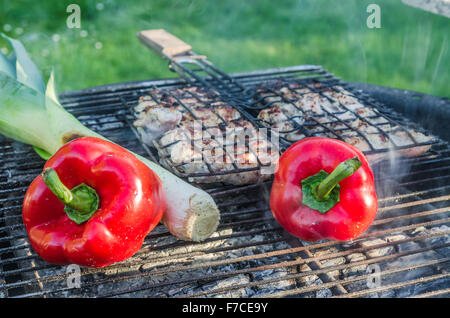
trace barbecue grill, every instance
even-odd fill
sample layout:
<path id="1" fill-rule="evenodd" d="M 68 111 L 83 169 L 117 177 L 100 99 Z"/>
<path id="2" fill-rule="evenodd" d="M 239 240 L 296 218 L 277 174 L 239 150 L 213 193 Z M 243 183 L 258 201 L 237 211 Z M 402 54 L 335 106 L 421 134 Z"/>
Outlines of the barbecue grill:
<path id="1" fill-rule="evenodd" d="M 270 180 L 239 186 L 221 184 L 203 185 L 216 201 L 221 211 L 221 222 L 216 233 L 202 243 L 180 241 L 173 237 L 162 224 L 157 226 L 147 237 L 142 248 L 132 258 L 102 269 L 81 268 L 78 285 L 69 284 L 74 274 L 68 266 L 57 266 L 42 261 L 29 245 L 21 217 L 21 204 L 27 187 L 41 171 L 44 163 L 28 146 L 0 137 L 0 297 L 444 297 L 450 294 L 449 262 L 450 258 L 450 231 L 448 213 L 450 209 L 450 149 L 440 130 L 433 130 L 434 136 L 430 150 L 420 157 L 398 158 L 393 150 L 391 158 L 373 166 L 379 202 L 377 218 L 367 231 L 357 239 L 345 242 L 327 241 L 308 243 L 292 237 L 277 224 L 269 209 Z M 159 152 L 142 142 L 140 134 L 133 126 L 133 109 L 139 97 L 154 89 L 167 92 L 173 89 L 198 86 L 214 90 L 221 100 L 237 108 L 256 125 L 261 126 L 252 111 L 262 105 L 256 97 L 257 89 L 277 81 L 302 83 L 316 89 L 313 84 L 345 87 L 364 104 L 378 110 L 377 115 L 407 127 L 414 127 L 424 132 L 417 118 L 408 119 L 408 107 L 400 103 L 391 104 L 400 94 L 393 89 L 367 86 L 343 82 L 319 66 L 305 65 L 232 74 L 226 74 L 190 49 L 172 56 L 157 50 L 182 77 L 177 79 L 161 79 L 108 85 L 60 94 L 61 103 L 85 125 L 124 147 L 159 163 Z M 430 97 L 426 99 L 450 106 L 447 99 Z M 289 141 L 280 141 L 280 153 L 289 145 Z M 178 174 L 189 180 L 193 175 Z M 177 167 L 168 165 L 175 173 Z M 384 98 L 377 98 L 381 90 Z"/>

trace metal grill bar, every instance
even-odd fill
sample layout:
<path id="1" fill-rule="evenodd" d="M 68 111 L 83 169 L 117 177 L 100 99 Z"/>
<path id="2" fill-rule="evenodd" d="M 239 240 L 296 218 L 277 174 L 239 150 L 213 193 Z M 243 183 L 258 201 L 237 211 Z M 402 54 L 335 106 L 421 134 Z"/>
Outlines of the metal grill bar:
<path id="1" fill-rule="evenodd" d="M 439 246 L 428 247 L 387 256 L 375 258 L 369 260 L 347 264 L 341 266 L 327 267 L 304 273 L 283 278 L 282 280 L 296 278 L 334 271 L 365 264 L 365 265 L 391 259 L 424 252 L 429 250 L 447 247 L 450 246 L 450 243 Z M 265 270 L 275 268 L 292 266 L 329 258 L 331 257 L 315 257 L 317 258 L 304 259 L 296 261 L 260 267 L 255 267 L 248 270 L 239 270 L 233 273 L 224 273 L 208 276 L 198 277 L 184 280 L 183 283 L 196 281 L 204 279 L 219 278 L 246 273 Z M 170 268 L 157 271 L 151 271 L 130 276 L 120 279 L 134 279 L 140 277 L 149 276 L 166 275 L 172 272 L 179 271 L 181 268 Z M 381 274 L 394 273 L 437 264 L 449 262 L 450 258 L 437 260 L 418 265 L 411 266 L 380 273 Z M 134 292 L 141 290 L 165 286 L 170 282 L 162 284 L 156 284 L 145 286 L 141 286 L 138 288 L 128 289 L 105 295 L 99 295 L 99 297 L 109 297 Z M 346 279 L 325 284 L 312 288 L 315 290 L 336 286 L 338 284 L 346 284 L 361 280 L 365 280 L 371 275 L 364 275 L 353 279 Z M 242 286 L 233 286 L 227 289 L 213 290 L 206 292 L 193 294 L 188 296 L 195 297 L 220 292 L 233 289 L 246 288 L 267 283 L 269 282 L 259 282 L 259 283 L 240 285 Z M 297 289 L 288 291 L 281 293 L 285 296 L 288 294 L 296 294 L 311 291 L 307 289 Z M 193 266 L 190 269 L 202 268 L 206 266 L 214 266 L 224 264 L 224 262 L 211 262 L 210 264 Z M 102 281 L 95 281 L 95 285 L 108 283 L 111 280 L 104 280 Z M 68 288 L 51 291 L 48 294 L 69 290 Z M 393 244 L 378 244 L 375 248 L 392 245 Z M 355 251 L 349 250 L 339 255 L 347 255 Z M 398 244 L 410 241 L 409 239 L 393 243 Z M 268 296 L 278 297 L 280 295 L 274 294 Z M 173 284 L 180 283 L 180 281 L 171 282 Z M 368 294 L 376 291 L 369 290 Z M 278 281 L 272 279 L 270 282 Z M 86 288 L 90 285 L 86 283 Z"/>
<path id="2" fill-rule="evenodd" d="M 335 246 L 343 243 L 340 242 L 331 241 L 324 243 L 297 247 L 274 252 L 270 252 L 260 255 L 259 257 L 267 257 L 283 255 L 284 254 L 297 253 L 301 251 L 321 248 Z M 360 237 L 360 238 L 375 237 L 383 236 L 384 235 L 411 229 L 410 225 L 406 226 L 398 227 L 387 230 L 371 233 Z M 442 235 L 448 235 L 450 232 L 446 231 L 435 234 L 422 236 L 396 241 L 395 244 L 405 243 L 417 239 L 430 238 Z M 246 236 L 263 232 L 268 230 L 263 230 L 242 232 L 236 235 L 231 236 L 231 235 L 219 237 L 215 239 L 215 240 L 221 240 L 232 237 L 241 236 Z M 336 253 L 332 253 L 322 258 L 334 258 L 340 255 L 345 255 L 354 252 L 358 252 L 366 250 L 368 248 L 360 248 L 353 250 L 347 251 L 340 254 Z M 449 223 L 449 220 L 444 219 L 434 221 L 433 224 Z M 385 243 L 371 246 L 372 249 L 388 246 L 388 243 L 384 244 Z M 237 258 L 232 260 L 228 260 L 225 262 L 235 262 L 247 259 L 245 258 Z M 424 223 L 413 224 L 418 227 L 430 224 L 430 222 L 426 222 Z M 185 257 L 189 254 L 183 254 L 177 255 L 175 254 L 170 257 Z M 17 272 L 11 272 L 9 271 L 2 274 L 6 276 L 15 274 Z M 213 253 L 218 251 L 218 249 L 211 249 L 206 253 Z M 39 259 L 37 255 L 31 255 L 27 258 Z M 88 273 L 99 272 L 103 270 L 88 270 Z M 373 225 L 378 225 L 385 222 L 381 222 L 378 219 Z M 145 245 L 138 253 L 145 253 Z M 121 267 L 123 265 L 111 265 L 111 268 Z M 257 255 L 253 255 L 250 259 L 258 259 Z M 205 265 L 199 265 L 203 267 L 211 266 L 213 263 Z M 282 228 L 278 227 L 271 230 L 277 231 Z M 185 245 L 190 244 L 185 242 L 180 242 L 180 244 Z M 1 263 L 8 263 L 7 259 Z M 145 264 L 137 262 L 133 264 Z M 157 258 L 150 258 L 149 259 L 157 260 Z M 164 250 L 165 247 L 159 248 Z M 210 239 L 209 241 L 214 240 L 214 239 Z M 34 270 L 31 267 L 30 270 Z"/>
<path id="3" fill-rule="evenodd" d="M 366 279 L 370 277 L 370 275 L 365 275 L 353 280 L 348 280 L 337 282 L 329 282 L 319 286 L 315 286 L 311 288 L 300 288 L 283 292 L 276 294 L 267 295 L 267 297 L 279 297 L 304 293 L 309 292 L 314 290 L 318 290 L 335 286 Z M 349 265 L 354 266 L 371 264 L 376 262 L 376 260 L 371 260 L 369 261 L 359 262 L 338 266 L 322 268 L 299 274 L 294 274 L 289 276 L 290 279 L 297 279 L 302 277 L 316 275 L 325 273 L 336 270 L 341 270 L 349 267 Z M 251 283 L 247 285 L 228 287 L 230 288 L 223 288 L 212 291 L 215 293 L 225 292 L 237 288 L 242 288 L 255 287 L 263 284 L 274 283 L 283 279 L 275 278 L 260 282 Z M 402 268 L 395 271 L 398 272 L 407 271 L 412 269 L 449 262 L 450 258 L 444 258 L 446 259 L 437 260 L 414 266 Z M 203 292 L 190 295 L 188 297 L 195 297 L 204 296 L 209 294 L 212 292 Z M 350 294 L 345 293 L 342 297 L 345 297 Z"/>
<path id="4" fill-rule="evenodd" d="M 396 244 L 399 244 L 411 241 L 423 239 L 427 239 L 441 235 L 448 235 L 450 231 L 446 231 L 438 234 L 421 236 L 410 238 L 389 243 L 379 244 L 371 246 L 371 249 L 375 249 Z M 257 257 L 253 256 L 252 257 L 242 258 L 231 260 L 227 260 L 219 262 L 213 262 L 190 267 L 190 269 L 193 269 L 201 267 L 208 267 L 233 262 L 238 262 L 246 260 L 257 259 Z M 348 250 L 335 254 L 326 255 L 321 257 L 313 258 L 315 261 L 323 259 L 334 258 L 343 255 L 348 255 L 357 252 L 362 251 L 368 248 L 357 248 Z M 304 247 L 294 248 L 284 251 L 278 251 L 274 253 L 269 253 L 259 256 L 266 258 L 266 257 L 277 256 L 281 255 L 284 253 L 296 253 L 303 250 L 312 248 L 310 247 Z M 303 259 L 295 262 L 291 262 L 289 266 L 292 265 L 296 265 L 304 263 L 312 259 Z M 330 246 L 335 245 L 340 243 L 331 241 L 330 242 L 324 243 L 316 247 Z M 397 228 L 389 230 L 390 233 L 396 232 L 401 228 Z M 176 271 L 180 271 L 179 267 L 174 269 L 169 269 L 169 272 Z M 400 254 L 396 255 L 391 255 L 390 257 L 394 258 L 398 257 L 404 254 Z M 156 275 L 158 272 L 151 271 L 150 275 Z M 168 274 L 167 270 L 163 270 L 161 273 Z M 15 272 L 10 272 L 9 275 L 17 274 Z M 285 263 L 280 266 L 288 266 L 286 263 Z M 420 226 L 422 224 L 416 224 L 416 226 Z M 232 274 L 237 274 L 241 272 L 236 272 Z M 387 234 L 387 232 L 383 232 L 382 234 Z M 145 273 L 141 275 L 149 275 Z M 16 284 L 16 286 L 20 286 L 20 284 Z M 355 263 L 350 265 L 355 266 Z M 449 245 L 447 243 L 444 247 Z M 431 246 L 430 249 L 434 249 Z M 57 292 L 56 290 L 51 292 Z M 132 277 L 137 277 L 136 275 Z M 377 235 L 380 233 L 376 233 Z M 421 252 L 422 250 L 418 251 Z"/>
<path id="5" fill-rule="evenodd" d="M 407 298 L 425 298 L 437 296 L 443 295 L 450 294 L 450 288 L 449 288 L 447 289 L 446 289 L 430 292 L 422 294 L 409 297 Z"/>
<path id="6" fill-rule="evenodd" d="M 450 277 L 450 273 L 446 273 L 444 274 L 440 274 L 429 276 L 419 278 L 411 281 L 393 284 L 386 286 L 375 288 L 372 291 L 368 292 L 367 290 L 365 291 L 354 292 L 350 294 L 347 294 L 347 297 L 358 297 L 371 293 L 375 293 L 386 290 L 392 289 L 396 289 L 407 286 L 418 284 L 423 284 L 423 283 L 444 278 Z M 401 270 L 390 270 L 392 271 L 381 272 L 380 274 L 384 275 L 388 275 L 390 274 L 399 272 Z M 338 296 L 334 296 L 335 298 L 340 297 Z M 409 269 L 404 269 L 407 270 L 411 270 Z M 427 265 L 426 263 L 425 266 Z"/>
<path id="7" fill-rule="evenodd" d="M 244 86 L 224 72 L 217 68 L 211 63 L 205 59 L 200 59 L 185 57 L 181 58 L 171 59 L 170 68 L 174 70 L 189 82 L 195 84 L 200 83 L 206 87 L 218 89 L 225 94 L 230 94 L 230 92 L 235 92 L 245 90 Z M 204 72 L 209 78 L 205 81 L 204 76 L 200 76 L 198 72 Z M 198 66 L 200 69 L 192 69 L 185 65 Z"/>
<path id="8" fill-rule="evenodd" d="M 346 294 L 345 297 L 360 296 L 366 294 L 370 294 L 375 293 L 379 291 L 397 288 L 424 282 L 448 277 L 450 274 L 442 274 L 438 275 L 435 275 L 431 277 L 423 278 L 403 283 L 394 284 L 387 286 L 376 288 L 359 292 L 355 292 L 350 294 Z M 299 293 L 319 290 L 325 288 L 333 287 L 336 283 L 333 282 L 319 286 L 315 286 L 310 288 L 306 288 L 303 290 L 295 290 L 282 292 L 266 297 L 283 297 Z M 380 272 L 381 275 L 387 275 L 401 272 L 405 272 L 415 268 L 420 268 L 420 265 L 413 267 L 406 267 L 388 271 Z M 364 275 L 354 278 L 347 279 L 340 283 L 348 284 L 364 280 L 366 280 L 372 276 L 369 275 Z M 437 261 L 422 264 L 422 266 L 427 266 L 441 262 L 438 262 Z M 448 258 L 443 261 L 447 262 Z M 335 298 L 340 297 L 338 296 L 334 296 Z"/>

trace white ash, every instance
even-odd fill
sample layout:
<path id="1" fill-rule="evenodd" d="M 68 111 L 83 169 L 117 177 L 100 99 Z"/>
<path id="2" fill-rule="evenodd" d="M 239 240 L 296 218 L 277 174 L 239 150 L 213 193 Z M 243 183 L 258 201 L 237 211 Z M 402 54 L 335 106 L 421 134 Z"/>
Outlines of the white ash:
<path id="1" fill-rule="evenodd" d="M 239 285 L 245 285 L 250 283 L 250 279 L 249 279 L 248 275 L 241 274 L 233 277 L 215 282 L 201 286 L 200 285 L 200 290 L 206 291 L 219 289 L 223 288 L 232 287 Z M 234 289 L 227 291 L 223 293 L 211 294 L 212 297 L 223 298 L 249 297 L 248 293 L 251 292 L 247 287 L 242 289 Z"/>
<path id="2" fill-rule="evenodd" d="M 389 254 L 393 249 L 393 247 L 391 246 L 382 247 L 378 248 L 371 248 L 370 249 L 370 247 L 381 244 L 385 244 L 387 242 L 384 240 L 379 238 L 375 238 L 377 239 L 367 240 L 362 242 L 361 245 L 363 247 L 369 248 L 366 253 L 369 257 L 373 258 L 383 256 Z"/>
<path id="3" fill-rule="evenodd" d="M 347 267 L 342 270 L 342 275 L 343 273 L 344 277 L 348 277 L 356 275 L 361 275 L 361 273 L 365 272 L 367 268 L 367 264 L 360 264 L 362 265 L 358 265 L 351 267 Z M 364 261 L 367 257 L 362 253 L 353 253 L 351 254 L 346 256 L 346 259 L 348 263 Z"/>
<path id="4" fill-rule="evenodd" d="M 346 261 L 344 257 L 338 257 L 334 258 L 326 258 L 319 261 L 322 267 L 326 268 L 327 267 L 332 267 L 344 264 Z M 331 254 L 337 253 L 340 251 L 336 248 L 331 247 L 331 248 L 324 250 L 320 250 L 314 253 L 313 254 L 314 257 L 326 257 L 326 255 Z M 338 270 L 335 271 L 331 271 L 326 273 L 332 277 L 336 278 L 339 276 L 339 272 Z"/>
<path id="5" fill-rule="evenodd" d="M 229 277 L 220 276 L 218 279 L 202 279 L 206 276 L 221 275 L 234 272 L 249 267 L 262 266 L 274 260 L 264 259 L 251 260 L 251 266 L 244 262 L 228 263 L 228 259 L 250 255 L 264 253 L 279 249 L 290 248 L 285 242 L 235 249 L 214 253 L 197 254 L 217 247 L 231 247 L 247 243 L 251 240 L 256 243 L 266 239 L 272 234 L 265 235 L 247 236 L 226 239 L 204 243 L 184 245 L 173 249 L 156 250 L 137 255 L 130 260 L 130 264 L 137 259 L 144 259 L 148 256 L 150 261 L 141 266 L 129 266 L 112 269 L 106 269 L 94 275 L 95 279 L 105 279 L 109 276 L 114 279 L 121 276 L 136 274 L 141 272 L 148 272 L 149 275 L 123 281 L 117 280 L 96 286 L 88 286 L 83 291 L 89 294 L 104 295 L 113 294 L 117 290 L 138 288 L 146 286 L 156 285 L 154 287 L 121 295 L 119 297 L 167 297 L 187 295 L 200 292 L 210 291 L 206 297 L 248 297 L 288 288 L 293 284 L 287 284 L 282 280 L 278 283 L 271 284 L 270 289 L 263 284 L 263 290 L 257 287 L 253 288 L 242 288 L 236 289 L 232 287 L 242 284 L 246 285 L 252 280 L 262 278 L 266 279 L 289 274 L 284 269 L 265 272 L 264 277 L 257 273 L 251 278 L 246 274 L 240 274 Z M 178 270 L 180 265 L 201 265 L 205 262 L 225 260 L 224 264 L 203 267 L 186 270 Z M 150 240 L 154 246 L 173 243 L 174 239 L 170 236 Z M 231 229 L 224 229 L 215 235 L 220 237 L 231 234 Z M 178 259 L 175 255 L 197 253 L 192 257 L 182 257 Z M 228 288 L 232 290 L 214 293 L 214 289 Z M 158 274 L 158 270 L 163 270 L 162 274 Z M 202 278 L 196 282 L 195 277 Z M 181 282 L 184 280 L 191 280 L 186 283 Z M 174 267 L 174 272 L 169 270 Z"/>
<path id="6" fill-rule="evenodd" d="M 379 286 L 382 287 L 387 285 L 409 281 L 437 274 L 445 269 L 446 264 L 439 264 L 431 266 L 413 267 L 432 261 L 449 257 L 450 253 L 450 248 L 441 248 L 439 249 L 433 249 L 419 253 L 415 253 L 398 257 L 385 261 L 374 263 L 382 271 L 396 270 L 403 268 L 411 267 L 411 270 L 404 270 L 393 274 L 380 276 Z M 374 297 L 382 297 L 384 298 L 397 297 L 401 298 L 424 293 L 430 291 L 447 288 L 450 280 L 447 278 L 419 284 L 412 285 L 396 289 L 388 289 L 384 291 L 372 293 L 362 296 L 367 298 Z M 369 252 L 376 251 L 370 258 L 397 253 L 402 253 L 419 249 L 448 243 L 450 240 L 450 235 L 441 235 L 425 241 L 421 240 L 404 242 L 393 245 L 390 249 L 382 248 L 374 249 Z M 411 236 L 419 236 L 448 231 L 450 227 L 443 225 L 427 229 L 423 227 L 417 228 L 407 233 L 397 233 L 389 235 L 382 239 L 371 240 L 367 246 L 375 245 L 373 243 L 392 242 L 399 241 L 407 239 Z M 371 288 L 369 280 L 364 280 L 348 285 L 352 291 L 359 290 L 366 290 Z M 363 274 L 369 274 L 362 267 Z M 368 251 L 365 255 L 370 256 Z"/>
<path id="7" fill-rule="evenodd" d="M 203 279 L 193 282 L 169 284 L 174 281 L 190 280 L 207 275 L 224 274 L 247 268 L 271 264 L 273 260 L 264 259 L 213 266 L 184 271 L 179 271 L 157 274 L 158 270 L 168 270 L 172 267 L 187 264 L 201 264 L 206 261 L 217 261 L 289 248 L 286 243 L 262 245 L 214 253 L 177 258 L 170 255 L 196 253 L 216 247 L 230 247 L 249 241 L 249 236 L 241 238 L 230 238 L 202 244 L 189 244 L 172 249 L 150 250 L 137 255 L 125 263 L 132 263 L 140 259 L 149 261 L 144 265 L 122 266 L 104 269 L 95 274 L 82 276 L 82 288 L 56 294 L 65 297 L 87 297 L 91 295 L 107 295 L 118 290 L 140 288 L 149 284 L 155 287 L 120 295 L 118 297 L 168 297 L 188 295 L 193 293 L 208 292 L 205 297 L 256 297 L 294 288 L 298 284 L 302 286 L 311 286 L 323 284 L 322 280 L 316 275 L 303 276 L 297 281 L 282 278 L 293 273 L 312 271 L 307 264 L 300 265 L 298 270 L 293 267 L 285 267 L 237 275 L 225 278 L 207 280 Z M 396 249 L 377 248 L 375 253 L 354 253 L 320 261 L 323 268 L 350 263 L 403 251 L 421 248 L 417 242 L 400 243 Z M 424 253 L 411 255 L 379 264 L 382 270 L 394 269 L 421 263 L 425 260 L 438 259 L 437 250 Z M 426 291 L 444 282 L 438 282 L 427 285 L 403 288 L 399 291 L 393 290 L 368 294 L 363 297 L 400 297 Z M 429 274 L 432 269 L 423 268 L 384 277 L 381 285 L 413 279 Z M 373 246 L 377 244 L 402 240 L 409 237 L 405 234 L 400 233 L 352 244 L 353 248 L 360 246 Z M 367 274 L 365 264 L 352 267 L 347 267 L 338 273 L 334 270 L 330 273 L 335 279 Z M 64 275 L 65 267 L 56 266 L 43 270 L 31 271 L 24 275 L 26 279 L 37 279 L 36 274 L 44 278 L 53 275 Z M 66 279 L 60 279 L 53 282 L 43 282 L 43 290 L 51 290 L 58 288 L 66 288 Z M 174 239 L 168 236 L 152 239 L 150 245 L 154 247 L 174 243 Z M 302 295 L 305 297 L 329 297 L 333 295 L 330 289 L 323 289 Z M 351 290 L 368 290 L 366 279 L 346 286 Z M 416 231 L 415 235 L 449 230 L 447 225 L 435 228 Z M 148 275 L 134 279 L 118 280 L 122 276 L 140 273 L 148 270 Z M 254 287 L 247 287 L 246 284 L 277 278 L 281 280 L 270 284 L 263 283 Z M 233 233 L 229 228 L 215 234 L 221 237 Z M 316 251 L 313 256 L 327 256 L 327 249 Z M 96 285 L 95 281 L 109 278 L 114 279 L 107 283 Z M 267 238 L 265 235 L 257 235 L 251 238 L 257 242 Z M 448 242 L 448 236 L 441 236 L 434 239 Z M 35 266 L 47 265 L 43 261 L 36 259 Z M 26 249 L 16 253 L 20 255 L 29 255 Z M 35 285 L 30 291 L 39 292 L 39 285 Z M 214 291 L 222 288 L 226 291 L 214 293 Z M 339 252 L 334 249 L 329 249 L 328 253 Z M 285 260 L 293 260 L 287 254 Z M 243 288 L 234 288 L 241 284 Z M 89 287 L 89 282 L 95 284 Z M 280 258 L 275 262 L 282 262 Z"/>
<path id="8" fill-rule="evenodd" d="M 285 277 L 292 274 L 297 272 L 294 268 L 278 268 L 274 269 L 270 269 L 252 273 L 253 281 L 256 282 L 267 280 L 268 278 L 273 279 L 281 278 L 274 282 L 264 283 L 260 285 L 258 283 L 257 287 L 251 287 L 253 293 L 252 297 L 257 297 L 267 295 L 281 291 L 291 289 L 296 287 L 297 283 L 295 279 L 286 279 Z"/>

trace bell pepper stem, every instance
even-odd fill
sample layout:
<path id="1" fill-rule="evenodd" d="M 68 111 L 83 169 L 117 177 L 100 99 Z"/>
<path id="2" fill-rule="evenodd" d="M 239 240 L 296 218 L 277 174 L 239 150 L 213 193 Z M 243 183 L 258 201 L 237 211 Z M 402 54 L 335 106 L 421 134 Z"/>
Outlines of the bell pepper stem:
<path id="1" fill-rule="evenodd" d="M 98 208 L 99 202 L 99 197 L 94 189 L 83 183 L 75 187 L 71 190 L 66 187 L 61 181 L 56 171 L 52 168 L 46 168 L 41 175 L 45 184 L 65 206 L 65 210 L 69 217 L 78 224 L 82 223 L 88 220 Z"/>
<path id="2" fill-rule="evenodd" d="M 339 182 L 355 173 L 358 168 L 361 167 L 362 163 L 358 157 L 358 156 L 353 157 L 355 158 L 348 159 L 339 164 L 324 180 L 319 183 L 314 192 L 315 197 L 320 201 L 326 200 L 331 191 L 337 186 Z"/>

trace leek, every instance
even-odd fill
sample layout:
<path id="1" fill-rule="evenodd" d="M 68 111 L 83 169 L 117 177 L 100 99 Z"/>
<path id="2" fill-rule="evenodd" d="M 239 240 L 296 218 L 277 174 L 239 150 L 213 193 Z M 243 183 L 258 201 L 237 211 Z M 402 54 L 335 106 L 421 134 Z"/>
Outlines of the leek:
<path id="1" fill-rule="evenodd" d="M 55 87 L 53 70 L 46 86 L 38 69 L 32 61 L 20 41 L 8 37 L 2 34 L 14 50 L 8 57 L 0 52 L 0 133 L 15 140 L 31 145 L 42 158 L 47 159 L 52 155 L 64 144 L 78 137 L 88 136 L 107 139 L 86 127 L 62 107 L 58 99 Z M 135 155 L 159 176 L 162 181 L 167 200 L 167 207 L 162 221 L 173 235 L 180 239 L 186 240 L 201 241 L 210 236 L 217 228 L 220 216 L 219 211 L 212 197 L 206 192 L 187 183 L 148 159 L 136 154 Z"/>

